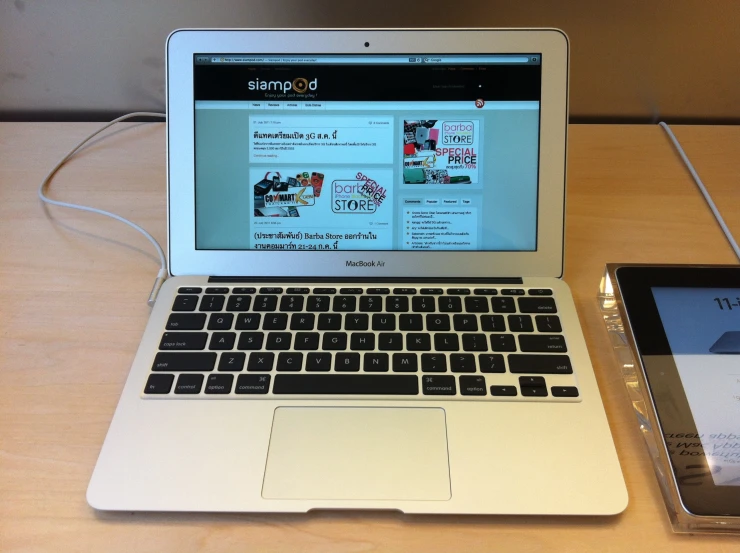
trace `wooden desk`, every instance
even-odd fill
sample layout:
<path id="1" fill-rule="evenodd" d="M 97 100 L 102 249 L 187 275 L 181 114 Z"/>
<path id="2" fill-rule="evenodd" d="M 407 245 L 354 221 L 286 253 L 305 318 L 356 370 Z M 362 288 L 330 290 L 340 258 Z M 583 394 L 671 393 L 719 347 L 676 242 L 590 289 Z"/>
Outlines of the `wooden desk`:
<path id="1" fill-rule="evenodd" d="M 740 537 L 673 535 L 594 297 L 606 262 L 736 263 L 736 259 L 664 133 L 655 126 L 571 126 L 570 134 L 566 280 L 572 287 L 629 490 L 630 504 L 623 515 L 611 518 L 408 516 L 386 513 L 321 512 L 304 515 L 250 515 L 97 513 L 85 503 L 85 490 L 150 310 L 145 302 L 159 265 L 147 242 L 132 230 L 96 215 L 40 206 L 35 191 L 51 165 L 96 124 L 0 124 L 0 514 L 0 551 L 293 551 L 594 551 L 738 551 Z M 110 209 L 139 223 L 165 243 L 165 156 L 163 124 L 121 125 L 112 136 L 89 147 L 55 178 L 50 196 Z M 740 127 L 677 127 L 676 132 L 736 235 L 740 236 Z"/>

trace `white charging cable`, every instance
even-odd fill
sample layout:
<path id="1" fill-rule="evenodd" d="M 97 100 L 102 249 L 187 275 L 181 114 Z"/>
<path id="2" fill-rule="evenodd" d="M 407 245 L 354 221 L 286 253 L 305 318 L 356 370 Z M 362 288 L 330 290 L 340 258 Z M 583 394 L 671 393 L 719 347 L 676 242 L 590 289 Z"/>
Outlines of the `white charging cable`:
<path id="1" fill-rule="evenodd" d="M 166 114 L 153 112 L 134 112 L 119 117 L 107 123 L 89 135 L 81 141 L 71 150 L 53 167 L 39 186 L 38 195 L 41 201 L 47 204 L 90 212 L 109 217 L 128 225 L 141 233 L 150 241 L 156 250 L 160 260 L 161 267 L 156 278 L 147 302 L 150 307 L 154 305 L 158 292 L 168 275 L 166 258 L 162 248 L 155 238 L 144 229 L 135 223 L 116 214 L 111 212 L 92 207 L 50 199 L 45 193 L 51 180 L 58 170 L 79 151 L 93 138 L 116 123 L 139 117 L 159 118 L 166 119 Z"/>
<path id="2" fill-rule="evenodd" d="M 664 122 L 659 122 L 659 126 L 663 128 L 671 140 L 688 169 L 704 198 L 710 208 L 735 254 L 740 260 L 740 248 L 731 233 L 724 221 L 701 179 L 669 126 Z"/>

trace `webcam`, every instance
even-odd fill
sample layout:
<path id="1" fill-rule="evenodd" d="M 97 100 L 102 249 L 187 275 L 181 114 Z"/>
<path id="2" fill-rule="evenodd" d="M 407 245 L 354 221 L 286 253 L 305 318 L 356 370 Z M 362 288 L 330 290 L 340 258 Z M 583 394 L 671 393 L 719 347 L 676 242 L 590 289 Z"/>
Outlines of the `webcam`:
<path id="1" fill-rule="evenodd" d="M 365 42 L 364 45 L 365 47 L 369 47 L 370 45 L 370 43 L 369 42 Z"/>

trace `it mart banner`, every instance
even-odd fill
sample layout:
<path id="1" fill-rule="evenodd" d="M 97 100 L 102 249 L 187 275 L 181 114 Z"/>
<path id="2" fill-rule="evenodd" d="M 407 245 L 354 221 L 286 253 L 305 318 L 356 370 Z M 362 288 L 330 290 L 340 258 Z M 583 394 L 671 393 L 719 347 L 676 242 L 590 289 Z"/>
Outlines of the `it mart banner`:
<path id="1" fill-rule="evenodd" d="M 475 119 L 435 120 L 404 120 L 403 136 L 404 184 L 478 184 L 480 137 L 480 121 Z"/>

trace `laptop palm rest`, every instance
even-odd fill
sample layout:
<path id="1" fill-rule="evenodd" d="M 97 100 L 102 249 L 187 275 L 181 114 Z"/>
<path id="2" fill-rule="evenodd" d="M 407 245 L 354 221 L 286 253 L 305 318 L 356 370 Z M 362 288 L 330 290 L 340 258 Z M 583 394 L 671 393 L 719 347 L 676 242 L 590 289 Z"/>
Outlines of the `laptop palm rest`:
<path id="1" fill-rule="evenodd" d="M 451 496 L 445 411 L 440 408 L 329 407 L 282 407 L 275 409 L 262 491 L 262 496 L 267 499 L 430 500 L 449 500 Z"/>

